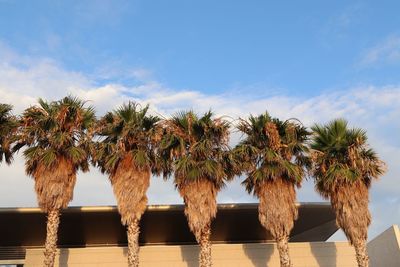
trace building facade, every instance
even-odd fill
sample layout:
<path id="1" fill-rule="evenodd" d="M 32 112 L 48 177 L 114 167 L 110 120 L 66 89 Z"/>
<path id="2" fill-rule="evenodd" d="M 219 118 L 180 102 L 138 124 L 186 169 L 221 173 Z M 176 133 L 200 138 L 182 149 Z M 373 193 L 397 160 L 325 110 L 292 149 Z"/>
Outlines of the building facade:
<path id="1" fill-rule="evenodd" d="M 120 218 L 116 207 L 72 207 L 63 211 L 59 230 L 59 250 L 56 259 L 56 266 L 127 266 L 127 241 L 125 229 L 120 222 Z M 258 222 L 258 204 L 220 204 L 218 208 L 218 214 L 212 225 L 212 253 L 214 266 L 279 266 L 279 255 L 271 236 Z M 159 266 L 198 266 L 198 247 L 192 234 L 189 230 L 182 205 L 154 205 L 149 206 L 141 221 L 140 248 L 140 266 L 148 267 Z M 300 203 L 299 208 L 299 216 L 290 238 L 290 252 L 294 266 L 305 267 L 322 266 L 326 267 L 335 266 L 356 266 L 354 249 L 346 242 L 325 242 L 328 238 L 338 230 L 335 221 L 335 216 L 329 204 L 325 203 Z M 46 216 L 36 208 L 25 208 L 23 209 L 0 209 L 0 264 L 17 264 L 27 266 L 42 266 L 46 224 Z M 400 266 L 392 254 L 400 253 L 398 227 L 393 227 L 380 236 L 371 241 L 368 248 L 371 256 L 371 266 Z M 390 243 L 391 249 L 388 257 L 394 262 L 382 265 L 381 260 L 377 258 L 382 248 L 382 242 Z"/>

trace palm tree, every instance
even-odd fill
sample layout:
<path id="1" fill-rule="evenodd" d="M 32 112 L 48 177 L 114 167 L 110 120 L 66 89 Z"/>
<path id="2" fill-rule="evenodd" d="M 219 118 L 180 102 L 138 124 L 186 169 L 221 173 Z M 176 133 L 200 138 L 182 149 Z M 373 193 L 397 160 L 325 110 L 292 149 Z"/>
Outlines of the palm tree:
<path id="1" fill-rule="evenodd" d="M 0 104 L 0 164 L 4 160 L 7 164 L 11 164 L 13 151 L 11 145 L 13 143 L 18 124 L 16 117 L 11 114 L 12 106 L 7 104 Z"/>
<path id="2" fill-rule="evenodd" d="M 57 244 L 57 234 L 61 209 L 66 208 L 73 197 L 73 191 L 76 180 L 77 170 L 88 171 L 89 146 L 91 141 L 90 130 L 95 121 L 95 116 L 93 108 L 85 106 L 85 102 L 73 97 L 69 96 L 58 101 L 48 102 L 39 98 L 39 105 L 27 108 L 22 115 L 16 150 L 26 145 L 27 147 L 23 154 L 26 160 L 26 173 L 34 179 L 38 203 L 39 207 L 47 214 L 47 231 L 44 255 L 44 266 L 54 266 Z"/>
<path id="3" fill-rule="evenodd" d="M 218 193 L 225 184 L 226 181 L 234 177 L 234 173 L 228 146 L 229 134 L 229 124 L 224 120 L 220 118 L 213 118 L 213 113 L 210 111 L 200 117 L 191 111 L 178 113 L 170 119 L 165 122 L 165 132 L 160 147 L 161 157 L 168 162 L 165 166 L 170 166 L 170 169 L 164 173 L 164 176 L 174 172 L 174 183 L 180 194 L 183 198 L 185 205 L 184 211 L 188 221 L 189 227 L 195 236 L 196 240 L 200 245 L 200 252 L 199 259 L 200 267 L 212 266 L 211 251 L 211 223 L 217 212 L 217 205 L 216 198 Z"/>
<path id="4" fill-rule="evenodd" d="M 371 219 L 370 213 L 368 209 L 369 195 L 369 190 L 372 180 L 377 178 L 383 174 L 385 170 L 385 166 L 374 151 L 368 147 L 366 131 L 358 128 L 349 128 L 347 121 L 340 119 L 336 119 L 325 125 L 316 124 L 312 128 L 314 134 L 311 146 L 312 150 L 313 166 L 312 172 L 316 183 L 316 189 L 324 198 L 329 199 L 336 214 L 336 221 L 338 225 L 344 232 L 350 242 L 355 248 L 358 265 L 362 267 L 368 266 L 368 257 L 366 249 L 367 234 Z"/>
<path id="5" fill-rule="evenodd" d="M 272 235 L 276 241 L 280 257 L 280 264 L 284 267 L 292 266 L 289 254 L 288 243 L 290 233 L 298 216 L 298 212 L 296 204 L 296 194 L 295 187 L 300 187 L 305 172 L 305 168 L 310 164 L 306 153 L 308 150 L 306 144 L 309 134 L 305 127 L 295 120 L 282 121 L 272 117 L 266 112 L 256 117 L 250 116 L 247 120 L 241 119 L 237 127 L 246 137 L 234 148 L 234 153 L 241 162 L 242 171 L 246 177 L 243 183 L 249 193 L 252 193 L 259 198 L 259 219 L 261 223 Z"/>
<path id="6" fill-rule="evenodd" d="M 99 166 L 102 173 L 108 173 L 117 201 L 122 224 L 127 225 L 128 245 L 128 260 L 129 266 L 139 266 L 139 224 L 141 217 L 145 211 L 147 203 L 146 193 L 150 183 L 150 178 L 151 172 L 156 170 L 156 148 L 161 138 L 161 133 L 158 129 L 157 124 L 159 118 L 154 116 L 148 115 L 148 106 L 142 108 L 137 104 L 133 102 L 129 102 L 112 112 L 107 113 L 99 122 L 96 132 L 100 139 L 95 146 L 93 157 L 95 165 Z"/>

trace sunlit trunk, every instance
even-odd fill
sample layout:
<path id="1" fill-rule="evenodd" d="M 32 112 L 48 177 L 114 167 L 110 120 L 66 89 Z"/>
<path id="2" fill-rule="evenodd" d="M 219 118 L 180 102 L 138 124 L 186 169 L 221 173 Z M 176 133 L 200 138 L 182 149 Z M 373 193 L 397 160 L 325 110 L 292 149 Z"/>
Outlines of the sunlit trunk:
<path id="1" fill-rule="evenodd" d="M 208 225 L 201 231 L 200 238 L 200 252 L 199 259 L 200 267 L 210 267 L 212 266 L 211 247 L 211 243 L 210 239 L 211 233 L 211 229 L 210 225 Z"/>
<path id="2" fill-rule="evenodd" d="M 139 232 L 140 234 L 139 225 L 139 220 L 136 219 L 129 223 L 127 227 L 128 245 L 128 266 L 133 267 L 138 267 L 139 265 Z"/>
<path id="3" fill-rule="evenodd" d="M 283 179 L 277 179 L 275 180 L 262 183 L 258 188 L 257 193 L 260 201 L 259 206 L 259 218 L 260 222 L 271 234 L 277 242 L 277 247 L 279 252 L 281 267 L 291 267 L 292 265 L 290 259 L 288 243 L 290 233 L 294 225 L 294 221 L 298 218 L 298 213 L 296 205 L 296 193 L 294 188 L 294 184 Z"/>
<path id="4" fill-rule="evenodd" d="M 212 266 L 211 249 L 210 234 L 211 236 L 211 221 L 215 218 L 217 211 L 217 204 L 216 202 L 217 190 L 212 182 L 204 178 L 203 180 L 185 184 L 179 187 L 179 192 L 184 199 L 185 207 L 184 211 L 187 218 L 190 229 L 195 236 L 197 241 L 200 246 L 199 263 L 199 267 L 207 267 Z"/>
<path id="5" fill-rule="evenodd" d="M 363 241 L 355 244 L 354 245 L 356 253 L 356 257 L 358 264 L 359 267 L 368 267 L 369 265 L 369 258 L 367 254 L 366 243 L 367 242 Z"/>
<path id="6" fill-rule="evenodd" d="M 45 246 L 44 257 L 44 266 L 47 267 L 53 267 L 54 265 L 57 247 L 57 236 L 58 228 L 60 220 L 60 214 L 59 210 L 52 210 L 48 212 L 47 221 L 47 229 Z"/>
<path id="7" fill-rule="evenodd" d="M 277 246 L 279 254 L 280 260 L 280 266 L 283 267 L 291 267 L 293 266 L 290 260 L 288 242 L 288 238 L 286 237 L 282 238 L 279 238 L 277 241 Z"/>

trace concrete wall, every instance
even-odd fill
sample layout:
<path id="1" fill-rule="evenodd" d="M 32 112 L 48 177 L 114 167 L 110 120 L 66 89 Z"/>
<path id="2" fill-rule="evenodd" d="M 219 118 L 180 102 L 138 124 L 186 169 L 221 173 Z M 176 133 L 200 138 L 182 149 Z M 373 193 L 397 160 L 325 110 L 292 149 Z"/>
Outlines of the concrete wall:
<path id="1" fill-rule="evenodd" d="M 400 233 L 398 225 L 394 225 L 379 235 L 369 242 L 367 246 L 368 252 L 370 259 L 370 267 L 379 267 L 383 266 L 388 267 L 400 267 Z"/>
<path id="2" fill-rule="evenodd" d="M 349 246 L 347 242 L 315 242 L 311 243 L 290 243 L 290 253 L 295 267 L 352 267 L 356 266 L 354 249 Z M 279 261 L 278 252 L 274 244 L 271 243 L 267 244 L 214 244 L 212 250 L 214 267 L 244 267 L 249 266 L 264 267 L 268 265 L 270 267 L 279 266 Z M 127 266 L 126 248 L 116 247 L 97 247 L 93 248 L 85 248 L 61 249 L 57 257 L 57 266 Z M 141 248 L 140 253 L 140 267 L 153 267 L 157 266 L 168 267 L 179 267 L 183 266 L 196 267 L 198 259 L 198 246 L 146 246 Z M 42 250 L 38 249 L 27 249 L 25 266 L 29 267 L 38 266 L 42 266 L 43 256 Z"/>

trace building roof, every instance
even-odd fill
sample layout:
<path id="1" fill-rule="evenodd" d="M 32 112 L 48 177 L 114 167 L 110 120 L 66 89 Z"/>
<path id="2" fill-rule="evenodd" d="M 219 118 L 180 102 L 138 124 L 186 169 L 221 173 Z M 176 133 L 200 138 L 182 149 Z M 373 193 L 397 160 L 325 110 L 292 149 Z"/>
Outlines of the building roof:
<path id="1" fill-rule="evenodd" d="M 103 206 L 99 207 L 71 207 L 62 211 L 58 243 L 60 247 L 77 247 L 115 245 L 127 245 L 127 240 L 125 227 L 121 225 L 118 212 L 116 206 Z M 272 241 L 272 237 L 260 224 L 258 218 L 258 204 L 248 203 L 244 204 L 219 204 L 217 216 L 212 225 L 212 242 L 217 243 L 243 243 Z M 142 218 L 141 223 L 140 244 L 145 245 L 170 244 L 195 244 L 195 239 L 188 227 L 183 205 L 150 205 Z M 46 215 L 37 208 L 1 208 L 0 213 L 0 247 L 9 246 L 42 246 L 45 240 L 46 226 Z M 335 216 L 329 203 L 299 203 L 299 217 L 292 232 L 290 241 L 297 242 L 326 241 L 338 229 L 335 223 Z"/>

